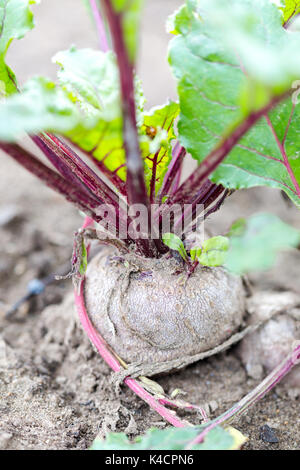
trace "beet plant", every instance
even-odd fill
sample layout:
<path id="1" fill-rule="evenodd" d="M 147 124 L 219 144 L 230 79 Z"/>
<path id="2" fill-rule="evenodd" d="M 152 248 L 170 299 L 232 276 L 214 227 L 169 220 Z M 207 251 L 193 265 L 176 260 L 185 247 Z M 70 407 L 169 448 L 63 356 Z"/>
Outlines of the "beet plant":
<path id="1" fill-rule="evenodd" d="M 13 39 L 20 39 L 34 26 L 30 0 L 0 0 L 0 72 L 2 100 L 0 106 L 0 149 L 77 207 L 86 217 L 84 225 L 75 235 L 72 265 L 76 302 L 81 322 L 91 341 L 116 374 L 116 383 L 122 381 L 170 423 L 185 430 L 152 431 L 133 444 L 133 448 L 238 448 L 244 440 L 233 428 L 222 428 L 276 385 L 300 360 L 300 345 L 296 341 L 287 357 L 260 385 L 230 410 L 210 422 L 201 408 L 166 395 L 159 385 L 147 377 L 176 370 L 224 350 L 261 326 L 266 320 L 244 327 L 246 295 L 242 276 L 250 271 L 272 267 L 278 250 L 300 246 L 300 233 L 271 214 L 261 214 L 236 221 L 227 233 L 209 238 L 205 231 L 205 220 L 221 208 L 224 202 L 234 191 L 260 186 L 278 188 L 300 208 L 299 98 L 300 60 L 299 1 L 287 0 L 279 6 L 267 0 L 189 0 L 166 21 L 170 38 L 168 60 L 177 83 L 178 99 L 146 111 L 142 84 L 135 70 L 142 0 L 92 0 L 86 2 L 98 31 L 100 50 L 70 48 L 56 54 L 53 60 L 58 66 L 58 81 L 54 82 L 44 77 L 34 77 L 20 88 L 13 72 L 6 63 L 6 53 Z M 202 414 L 203 425 L 192 427 L 176 415 L 172 407 L 194 408 Z M 94 448 L 127 448 L 131 445 L 124 435 L 111 435 L 106 442 L 96 442 Z M 183 170 L 188 154 L 198 162 L 198 168 L 184 179 Z M 89 248 L 92 241 L 104 247 L 88 264 Z"/>

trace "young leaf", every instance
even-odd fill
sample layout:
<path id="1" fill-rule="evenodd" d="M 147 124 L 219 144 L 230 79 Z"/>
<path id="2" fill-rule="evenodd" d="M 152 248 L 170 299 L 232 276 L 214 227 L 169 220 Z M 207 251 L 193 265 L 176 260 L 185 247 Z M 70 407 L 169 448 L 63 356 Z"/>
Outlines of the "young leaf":
<path id="1" fill-rule="evenodd" d="M 178 84 L 181 113 L 178 128 L 182 144 L 200 164 L 204 159 L 225 137 L 229 137 L 237 125 L 242 122 L 253 111 L 263 108 L 273 97 L 283 93 L 291 87 L 292 83 L 300 77 L 300 35 L 297 31 L 292 33 L 282 28 L 281 12 L 268 0 L 187 0 L 186 4 L 173 19 L 173 31 L 176 35 L 170 46 L 170 62 Z M 239 142 L 211 176 L 212 181 L 228 188 L 238 189 L 264 185 L 284 190 L 300 208 L 300 155 L 297 123 L 299 119 L 300 109 L 296 95 L 292 96 L 258 122 Z"/>
<path id="2" fill-rule="evenodd" d="M 85 243 L 86 242 L 82 241 L 81 254 L 82 259 L 81 262 L 79 270 L 81 276 L 84 276 L 86 272 L 88 263 L 88 255 Z"/>
<path id="3" fill-rule="evenodd" d="M 283 5 L 283 7 L 279 8 L 282 10 L 283 14 L 283 20 L 284 24 L 286 24 L 295 16 L 300 13 L 300 0 L 284 0 Z"/>
<path id="4" fill-rule="evenodd" d="M 170 248 L 170 249 L 178 252 L 184 260 L 187 260 L 187 254 L 183 243 L 181 239 L 176 235 L 172 233 L 164 233 L 162 239 L 164 244 Z"/>
<path id="5" fill-rule="evenodd" d="M 191 260 L 192 262 L 196 261 L 201 254 L 202 250 L 203 249 L 199 247 L 195 247 L 190 250 L 190 254 Z"/>
<path id="6" fill-rule="evenodd" d="M 58 78 L 61 85 L 65 90 L 69 92 L 74 102 L 78 102 L 86 114 L 95 115 L 100 112 L 104 120 L 110 121 L 119 117 L 121 112 L 121 103 L 120 94 L 119 75 L 114 52 L 105 52 L 89 49 L 78 49 L 73 46 L 68 50 L 59 52 L 52 58 L 53 62 L 59 65 Z"/>
<path id="7" fill-rule="evenodd" d="M 164 430 L 154 429 L 156 428 L 149 429 L 145 435 L 137 438 L 131 443 L 124 433 L 109 433 L 106 439 L 102 440 L 97 438 L 92 445 L 91 450 L 180 450 L 184 450 L 200 432 L 201 428 L 199 425 L 194 427 L 178 428 L 168 428 Z M 245 441 L 239 437 L 239 439 L 230 431 L 225 430 L 221 427 L 217 427 L 208 433 L 203 443 L 198 444 L 192 447 L 191 450 L 227 450 L 240 448 Z"/>
<path id="8" fill-rule="evenodd" d="M 174 122 L 179 113 L 179 104 L 174 102 L 170 102 L 163 106 L 153 108 L 147 113 L 143 114 L 143 122 L 141 127 L 141 131 L 144 138 L 141 138 L 141 146 L 142 156 L 144 160 L 145 176 L 146 184 L 152 201 L 154 199 L 161 187 L 165 175 L 172 157 L 172 147 L 171 142 L 176 137 L 174 131 Z"/>
<path id="9" fill-rule="evenodd" d="M 85 122 L 71 130 L 67 135 L 75 144 L 98 160 L 103 167 L 116 174 L 123 182 L 126 178 L 125 163 L 125 151 L 123 145 L 123 124 L 121 114 L 121 106 L 119 74 L 115 56 L 112 52 L 105 53 L 88 49 L 77 49 L 73 46 L 70 50 L 59 52 L 53 59 L 60 67 L 58 74 L 60 84 L 69 93 L 72 100 L 79 104 L 84 114 L 95 119 L 95 125 L 88 130 Z"/>
<path id="10" fill-rule="evenodd" d="M 299 231 L 283 222 L 277 216 L 270 214 L 259 214 L 252 217 L 246 221 L 242 219 L 234 224 L 235 228 L 230 230 L 230 247 L 225 265 L 230 271 L 239 274 L 244 274 L 252 271 L 269 269 L 275 263 L 278 252 L 290 248 L 299 246 L 300 242 L 300 233 Z M 238 231 L 235 229 L 239 227 Z"/>
<path id="11" fill-rule="evenodd" d="M 123 182 L 126 178 L 126 164 L 125 151 L 123 143 L 123 123 L 121 115 L 121 106 L 119 74 L 115 56 L 112 52 L 104 53 L 87 49 L 79 50 L 73 47 L 68 51 L 60 52 L 52 59 L 62 67 L 58 74 L 60 84 L 80 106 L 84 112 L 96 118 L 97 122 L 95 126 L 87 132 L 86 126 L 74 128 L 67 136 L 81 148 L 92 155 L 98 161 L 112 172 L 115 172 Z M 175 137 L 173 127 L 174 122 L 179 112 L 179 107 L 177 103 L 171 102 L 161 107 L 155 108 L 144 114 L 144 96 L 140 81 L 136 77 L 135 84 L 135 97 L 138 127 L 140 126 L 142 156 L 145 162 L 145 177 L 149 192 L 153 189 L 153 193 L 157 194 L 168 166 L 172 153 L 171 141 Z"/>
<path id="12" fill-rule="evenodd" d="M 8 48 L 11 43 L 14 39 L 20 39 L 24 37 L 24 35 L 34 27 L 33 15 L 30 6 L 38 2 L 38 0 L 0 0 L 0 94 L 6 96 L 16 91 L 17 87 L 16 77 L 12 71 L 7 65 L 5 61 Z"/>
<path id="13" fill-rule="evenodd" d="M 195 248 L 191 250 L 191 254 L 192 258 L 197 259 L 201 265 L 212 267 L 221 266 L 225 263 L 227 254 L 229 247 L 229 238 L 221 236 L 217 236 L 206 240 L 203 243 L 202 248 Z"/>
<path id="14" fill-rule="evenodd" d="M 123 138 L 123 124 L 120 93 L 119 74 L 115 56 L 112 52 L 105 53 L 88 49 L 79 50 L 73 47 L 69 50 L 60 52 L 52 60 L 60 66 L 58 73 L 60 87 L 47 79 L 39 78 L 29 80 L 21 92 L 0 104 L 0 117 L 3 124 L 0 130 L 0 140 L 15 140 L 25 132 L 31 134 L 44 131 L 56 132 L 62 134 L 95 159 L 101 170 L 106 171 L 123 184 L 126 178 L 126 162 Z M 157 194 L 167 169 L 172 153 L 171 141 L 175 137 L 173 126 L 179 111 L 178 103 L 172 102 L 144 113 L 144 96 L 140 82 L 136 77 L 135 84 L 135 97 L 141 149 L 146 171 L 146 182 L 150 194 L 152 187 L 153 195 Z"/>
<path id="15" fill-rule="evenodd" d="M 28 81 L 24 87 L 22 93 L 16 93 L 11 96 L 0 103 L 0 119 L 1 123 L 0 130 L 0 140 L 5 141 L 15 141 L 26 132 L 32 134 L 46 130 L 60 133 L 64 133 L 76 126 L 81 119 L 81 116 L 77 107 L 72 102 L 64 91 L 60 89 L 51 81 L 47 79 L 38 77 Z"/>

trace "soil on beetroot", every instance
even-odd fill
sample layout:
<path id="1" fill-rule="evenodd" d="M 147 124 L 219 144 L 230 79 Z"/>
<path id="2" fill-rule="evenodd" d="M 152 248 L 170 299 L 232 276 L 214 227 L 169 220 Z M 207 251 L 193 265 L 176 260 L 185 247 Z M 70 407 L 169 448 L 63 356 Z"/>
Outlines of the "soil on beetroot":
<path id="1" fill-rule="evenodd" d="M 82 217 L 69 205 L 1 154 L 0 167 L 0 185 L 1 189 L 0 214 L 0 449 L 87 449 L 97 434 L 104 436 L 107 431 L 125 431 L 130 437 L 143 433 L 151 426 L 166 427 L 161 418 L 124 386 L 117 392 L 111 384 L 111 372 L 94 350 L 78 324 L 74 312 L 72 289 L 70 281 L 58 282 L 48 287 L 45 293 L 23 306 L 15 317 L 7 321 L 5 314 L 9 307 L 25 293 L 27 282 L 36 277 L 42 277 L 57 271 L 70 259 L 73 232 L 82 224 Z M 183 389 L 189 402 L 204 405 L 212 417 L 218 415 L 249 392 L 258 382 L 248 376 L 238 357 L 236 347 L 227 352 L 191 366 L 181 372 L 157 379 L 168 394 L 177 388 Z M 279 385 L 234 425 L 249 438 L 244 449 L 300 449 L 300 394 Z M 271 211 L 300 229 L 299 212 L 287 204 L 277 191 L 255 189 L 233 195 L 226 203 L 223 210 L 209 221 L 209 228 L 215 234 L 224 232 L 235 218 L 259 211 Z M 275 268 L 268 273 L 251 275 L 253 290 L 295 291 L 300 294 L 300 252 L 282 255 Z M 269 436 L 265 424 L 274 430 L 278 443 L 265 442 Z M 200 422 L 194 413 L 180 412 L 194 423 Z M 152 37 L 149 33 L 144 41 L 149 45 Z M 71 32 L 65 41 L 71 42 Z M 151 1 L 156 7 L 161 2 Z M 43 7 L 46 16 L 48 6 Z M 165 17 L 167 10 L 160 14 Z M 56 7 L 60 4 L 55 0 Z"/>

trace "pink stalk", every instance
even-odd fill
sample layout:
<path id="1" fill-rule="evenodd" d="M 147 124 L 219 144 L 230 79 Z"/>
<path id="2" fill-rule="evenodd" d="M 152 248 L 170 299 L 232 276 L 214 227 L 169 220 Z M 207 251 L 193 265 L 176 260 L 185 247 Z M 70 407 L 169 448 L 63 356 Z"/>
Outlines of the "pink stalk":
<path id="1" fill-rule="evenodd" d="M 158 400 L 161 404 L 176 408 L 179 408 L 189 410 L 195 410 L 199 412 L 204 422 L 208 422 L 209 420 L 207 416 L 206 412 L 204 408 L 184 401 L 178 400 L 174 400 L 167 398 L 159 398 Z"/>
<path id="2" fill-rule="evenodd" d="M 252 391 L 230 409 L 209 423 L 201 433 L 188 445 L 188 449 L 204 441 L 207 434 L 214 428 L 223 424 L 229 424 L 232 420 L 246 411 L 254 404 L 262 398 L 286 376 L 295 365 L 299 363 L 300 359 L 300 343 L 297 343 L 293 350 L 277 368 L 270 374 Z M 199 410 L 205 421 L 208 421 L 205 412 L 202 408 L 186 403 L 162 397 L 156 399 L 141 386 L 137 380 L 128 377 L 123 381 L 132 391 L 142 399 L 165 420 L 176 427 L 181 427 L 190 426 L 190 423 L 182 420 L 172 411 L 167 409 L 164 405 Z M 84 292 L 84 279 L 80 285 L 79 291 L 75 290 L 75 302 L 81 323 L 90 340 L 105 361 L 114 372 L 120 372 L 123 368 L 118 360 L 104 340 L 95 329 L 88 316 L 85 305 Z M 89 228 L 94 222 L 92 219 L 87 217 L 82 228 Z"/>
<path id="3" fill-rule="evenodd" d="M 221 415 L 214 420 L 188 445 L 188 449 L 190 449 L 194 446 L 204 441 L 207 434 L 214 428 L 222 424 L 229 424 L 235 418 L 246 412 L 250 407 L 262 398 L 280 382 L 291 370 L 296 364 L 299 364 L 300 358 L 300 341 L 294 347 L 291 353 L 287 355 L 287 356 L 258 386 L 226 412 Z"/>
<path id="4" fill-rule="evenodd" d="M 104 52 L 108 52 L 110 49 L 107 39 L 105 27 L 102 17 L 97 5 L 97 0 L 90 0 L 90 4 L 95 21 L 100 45 L 100 49 Z"/>
<path id="5" fill-rule="evenodd" d="M 85 307 L 84 294 L 84 281 L 82 281 L 80 287 L 79 294 L 75 289 L 75 302 L 80 321 L 91 342 L 96 348 L 104 360 L 114 372 L 118 372 L 123 369 L 116 357 L 109 350 L 109 348 L 103 339 L 94 328 L 89 318 Z M 190 424 L 180 419 L 170 410 L 166 408 L 140 385 L 135 379 L 129 377 L 124 380 L 124 382 L 127 386 L 142 399 L 153 409 L 163 417 L 167 421 L 175 427 L 185 427 Z"/>
<path id="6" fill-rule="evenodd" d="M 84 292 L 84 279 L 80 285 L 79 290 L 74 290 L 76 308 L 83 328 L 88 336 L 93 345 L 94 345 L 104 360 L 114 372 L 120 372 L 123 368 L 115 356 L 109 349 L 109 347 L 94 327 L 88 316 L 85 305 Z M 153 409 L 163 417 L 167 421 L 175 427 L 185 427 L 191 424 L 178 418 L 174 412 L 166 408 L 140 385 L 136 380 L 128 377 L 123 381 L 128 387 L 142 399 Z M 90 218 L 86 218 L 84 223 L 83 228 L 88 228 L 95 222 Z"/>

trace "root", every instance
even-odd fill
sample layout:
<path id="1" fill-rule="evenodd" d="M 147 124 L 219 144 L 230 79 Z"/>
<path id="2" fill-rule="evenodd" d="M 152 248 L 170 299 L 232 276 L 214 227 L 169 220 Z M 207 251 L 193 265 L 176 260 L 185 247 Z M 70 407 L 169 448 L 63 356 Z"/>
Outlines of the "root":
<path id="1" fill-rule="evenodd" d="M 184 356 L 174 360 L 161 363 L 148 364 L 134 363 L 130 364 L 127 369 L 114 374 L 113 382 L 116 386 L 120 386 L 124 379 L 129 376 L 133 378 L 136 378 L 140 376 L 146 376 L 153 377 L 153 376 L 174 370 L 180 370 L 194 363 L 220 353 L 228 349 L 228 348 L 242 340 L 245 336 L 256 331 L 267 322 L 271 318 L 268 318 L 254 325 L 250 325 L 240 332 L 236 333 L 227 340 L 213 349 L 191 356 Z M 278 313 L 277 311 L 274 315 Z"/>
<path id="2" fill-rule="evenodd" d="M 200 434 L 195 438 L 195 443 L 201 442 L 207 433 L 216 426 L 227 424 L 245 411 L 273 388 L 300 360 L 300 343 L 295 344 L 293 349 L 279 366 L 257 387 L 233 407 L 212 421 L 208 421 L 205 411 L 202 407 L 192 405 L 182 401 L 167 397 L 159 384 L 145 377 L 147 375 L 151 376 L 172 370 L 178 370 L 188 365 L 223 351 L 244 338 L 247 335 L 256 331 L 274 316 L 282 312 L 282 308 L 276 308 L 263 319 L 255 324 L 249 326 L 240 332 L 235 334 L 229 339 L 213 349 L 191 356 L 156 364 L 141 364 L 133 363 L 128 366 L 108 345 L 94 327 L 86 311 L 84 293 L 84 275 L 80 282 L 79 291 L 75 291 L 75 300 L 80 320 L 88 336 L 102 357 L 115 373 L 113 379 L 115 384 L 119 385 L 123 381 L 135 394 L 141 398 L 154 410 L 173 426 L 178 427 L 190 426 L 192 424 L 182 419 L 173 411 L 165 407 L 168 406 L 196 410 L 201 416 L 205 423 Z M 125 293 L 130 283 L 130 274 L 133 268 L 128 266 L 127 276 L 124 277 L 123 291 L 125 285 Z"/>

